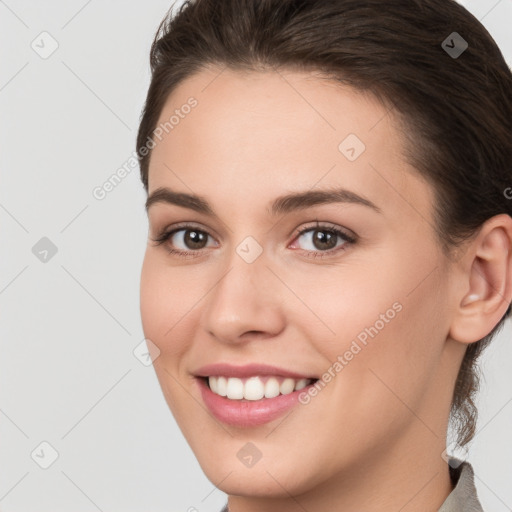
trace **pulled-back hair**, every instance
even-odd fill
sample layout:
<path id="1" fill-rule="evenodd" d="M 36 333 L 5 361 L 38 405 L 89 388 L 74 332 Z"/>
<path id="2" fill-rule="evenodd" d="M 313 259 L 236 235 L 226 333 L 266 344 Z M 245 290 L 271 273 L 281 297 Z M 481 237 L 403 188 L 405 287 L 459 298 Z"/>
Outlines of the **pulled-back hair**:
<path id="1" fill-rule="evenodd" d="M 317 72 L 330 79 L 373 94 L 399 120 L 405 145 L 404 157 L 434 189 L 435 231 L 445 254 L 450 257 L 463 242 L 472 238 L 487 219 L 501 213 L 512 214 L 512 74 L 494 40 L 479 21 L 464 8 L 452 0 L 187 0 L 174 14 L 172 6 L 157 30 L 152 46 L 150 60 L 152 77 L 137 136 L 137 148 L 144 187 L 148 189 L 148 170 L 151 153 L 145 145 L 156 127 L 164 105 L 170 94 L 182 81 L 211 66 L 242 71 L 292 70 Z M 510 306 L 501 320 L 485 338 L 468 345 L 455 385 L 450 416 L 460 446 L 467 444 L 475 435 L 477 415 L 474 399 L 479 387 L 478 357 L 500 329 L 511 310 Z M 454 31 L 468 43 L 467 49 L 460 55 L 450 53 L 449 48 L 461 48 Z"/>

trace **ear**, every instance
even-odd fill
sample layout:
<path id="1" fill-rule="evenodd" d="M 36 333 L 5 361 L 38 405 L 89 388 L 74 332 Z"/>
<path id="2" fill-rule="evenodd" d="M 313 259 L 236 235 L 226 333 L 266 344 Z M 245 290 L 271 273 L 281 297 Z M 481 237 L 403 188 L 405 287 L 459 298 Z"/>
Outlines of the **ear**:
<path id="1" fill-rule="evenodd" d="M 455 340 L 467 344 L 478 341 L 491 332 L 506 312 L 512 300 L 512 217 L 506 214 L 499 214 L 487 220 L 482 226 L 478 234 L 471 243 L 461 261 L 463 270 L 458 277 L 462 280 L 460 287 L 462 293 L 456 297 L 457 302 L 455 307 L 449 335 Z"/>

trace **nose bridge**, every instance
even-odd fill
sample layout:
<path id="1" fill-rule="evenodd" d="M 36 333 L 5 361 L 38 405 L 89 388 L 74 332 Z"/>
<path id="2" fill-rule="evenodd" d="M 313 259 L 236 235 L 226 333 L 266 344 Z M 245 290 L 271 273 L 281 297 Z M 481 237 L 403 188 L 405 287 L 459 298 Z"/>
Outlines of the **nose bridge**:
<path id="1" fill-rule="evenodd" d="M 264 288 L 268 289 L 268 275 L 270 272 L 267 266 L 269 263 L 269 258 L 262 245 L 252 236 L 246 236 L 242 241 L 235 245 L 226 257 L 226 266 L 229 268 L 228 272 L 218 285 L 218 293 L 223 295 L 232 296 L 241 295 L 245 298 L 249 292 L 252 292 L 252 298 L 259 301 L 263 298 L 261 296 L 264 292 Z M 261 286 L 265 283 L 267 287 Z"/>
<path id="2" fill-rule="evenodd" d="M 246 237 L 233 250 L 230 257 L 226 257 L 225 270 L 213 286 L 202 314 L 203 327 L 218 339 L 225 341 L 235 341 L 246 332 L 255 331 L 276 334 L 282 327 L 283 322 L 282 313 L 279 307 L 279 297 L 278 282 L 267 267 L 269 263 L 262 246 L 252 237 Z"/>

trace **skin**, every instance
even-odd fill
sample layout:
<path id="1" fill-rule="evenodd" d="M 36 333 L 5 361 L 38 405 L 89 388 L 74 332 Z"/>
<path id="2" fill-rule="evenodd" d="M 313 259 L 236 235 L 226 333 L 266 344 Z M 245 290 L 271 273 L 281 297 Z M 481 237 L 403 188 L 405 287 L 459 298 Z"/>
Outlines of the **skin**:
<path id="1" fill-rule="evenodd" d="M 211 67 L 185 80 L 169 97 L 159 119 L 164 122 L 193 95 L 199 104 L 153 148 L 149 173 L 149 195 L 161 187 L 202 196 L 218 216 L 213 217 L 159 201 L 148 208 L 149 236 L 141 277 L 141 311 L 144 333 L 161 351 L 153 364 L 168 405 L 209 480 L 229 495 L 229 509 L 235 512 L 270 511 L 437 511 L 452 489 L 447 462 L 443 458 L 450 403 L 457 373 L 467 345 L 488 334 L 505 312 L 512 295 L 511 217 L 503 214 L 489 219 L 452 264 L 442 252 L 433 230 L 433 190 L 403 158 L 401 132 L 391 112 L 371 96 L 319 79 L 315 74 L 289 71 L 248 73 Z M 203 365 L 216 362 L 272 364 L 304 374 L 322 375 L 365 328 L 371 326 L 397 301 L 403 308 L 307 405 L 297 404 L 288 415 L 259 427 L 243 428 L 219 423 L 204 406 L 193 372 Z M 269 206 L 276 197 L 292 192 L 324 189 L 342 186 L 374 202 L 382 212 L 354 203 L 323 204 L 272 217 Z M 316 220 L 357 234 L 354 245 L 339 238 L 329 256 L 306 235 L 297 236 L 297 229 L 315 226 Z M 151 239 L 180 222 L 189 222 L 210 235 L 203 249 L 184 245 L 184 230 L 159 246 Z M 364 142 L 366 150 L 352 163 L 337 148 L 351 132 Z M 264 252 L 252 263 L 245 262 L 235 250 L 248 235 L 256 239 Z M 247 468 L 236 454 L 250 440 L 261 453 L 261 460 Z M 200 254 L 191 258 L 168 253 L 171 247 Z M 326 257 L 307 257 L 315 252 Z"/>

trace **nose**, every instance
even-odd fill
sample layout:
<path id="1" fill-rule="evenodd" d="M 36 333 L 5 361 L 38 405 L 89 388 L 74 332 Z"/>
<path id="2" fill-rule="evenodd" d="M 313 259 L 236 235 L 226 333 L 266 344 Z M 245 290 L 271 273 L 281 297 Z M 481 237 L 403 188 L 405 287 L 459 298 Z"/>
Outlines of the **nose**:
<path id="1" fill-rule="evenodd" d="M 285 318 L 283 308 L 284 301 L 283 292 L 283 285 L 271 270 L 267 267 L 268 263 L 263 254 L 255 262 L 247 263 L 236 252 L 230 260 L 227 269 L 215 279 L 213 287 L 206 297 L 203 306 L 200 322 L 202 328 L 218 341 L 227 344 L 240 344 L 256 338 L 261 339 L 270 338 L 278 335 L 285 327 Z"/>

